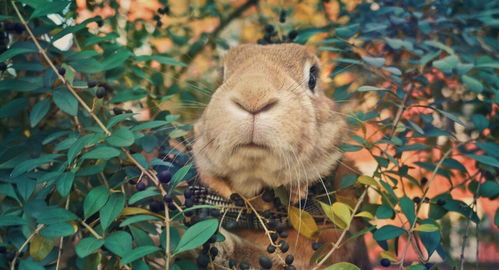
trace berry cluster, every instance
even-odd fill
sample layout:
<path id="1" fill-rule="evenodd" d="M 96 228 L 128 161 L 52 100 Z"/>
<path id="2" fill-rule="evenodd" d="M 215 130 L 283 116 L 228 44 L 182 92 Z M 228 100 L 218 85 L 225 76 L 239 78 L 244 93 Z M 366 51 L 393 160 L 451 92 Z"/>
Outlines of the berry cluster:
<path id="1" fill-rule="evenodd" d="M 278 33 L 273 25 L 267 24 L 264 28 L 264 37 L 260 39 L 257 40 L 257 43 L 261 45 L 275 44 L 286 43 L 291 43 L 294 41 L 298 34 L 299 33 L 295 30 L 290 31 L 286 36 L 278 37 Z"/>
<path id="2" fill-rule="evenodd" d="M 107 94 L 111 94 L 113 92 L 113 88 L 108 84 L 104 82 L 90 81 L 87 83 L 87 87 L 90 88 L 98 87 L 95 93 L 95 96 L 100 99 L 104 98 Z"/>
<path id="3" fill-rule="evenodd" d="M 159 27 L 160 27 L 164 24 L 161 21 L 161 16 L 169 13 L 170 11 L 169 7 L 170 6 L 166 5 L 162 8 L 160 8 L 157 10 L 157 14 L 154 15 L 153 18 L 156 22 L 156 26 Z"/>

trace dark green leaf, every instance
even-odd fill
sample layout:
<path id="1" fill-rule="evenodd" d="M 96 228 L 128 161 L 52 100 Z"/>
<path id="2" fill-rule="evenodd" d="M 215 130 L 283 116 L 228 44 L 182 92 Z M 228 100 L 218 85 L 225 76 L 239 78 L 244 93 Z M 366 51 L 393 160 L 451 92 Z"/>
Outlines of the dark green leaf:
<path id="1" fill-rule="evenodd" d="M 99 186 L 92 189 L 86 196 L 83 203 L 83 207 L 84 217 L 87 218 L 89 217 L 98 211 L 105 205 L 108 200 L 109 196 L 109 190 L 107 187 L 103 186 Z"/>
<path id="2" fill-rule="evenodd" d="M 125 196 L 121 193 L 113 193 L 107 202 L 104 206 L 100 211 L 100 215 L 101 225 L 104 231 L 118 216 L 119 216 L 125 205 Z"/>
<path id="3" fill-rule="evenodd" d="M 0 216 L 0 227 L 7 226 L 26 225 L 28 224 L 26 220 L 25 220 L 20 217 L 11 215 L 4 215 Z"/>
<path id="4" fill-rule="evenodd" d="M 54 91 L 53 98 L 54 103 L 63 111 L 73 116 L 76 116 L 78 111 L 78 102 L 76 99 L 69 91 L 65 90 L 56 90 L 58 91 Z"/>
<path id="5" fill-rule="evenodd" d="M 135 139 L 133 133 L 134 132 L 131 132 L 129 128 L 124 127 L 114 131 L 113 132 L 111 136 L 107 138 L 108 143 L 114 146 L 119 147 L 124 147 L 129 146 L 133 144 Z"/>
<path id="6" fill-rule="evenodd" d="M 105 146 L 99 146 L 94 149 L 84 154 L 81 158 L 84 159 L 106 159 L 104 160 L 110 159 L 116 157 L 120 155 L 120 151 L 117 149 L 113 147 Z"/>
<path id="7" fill-rule="evenodd" d="M 378 241 L 380 241 L 392 239 L 397 237 L 403 234 L 405 231 L 404 229 L 391 225 L 386 225 L 376 230 L 373 234 L 374 238 Z"/>
<path id="8" fill-rule="evenodd" d="M 104 244 L 105 240 L 103 239 L 97 239 L 93 237 L 88 237 L 81 239 L 76 246 L 75 251 L 78 256 L 82 258 L 83 258 L 89 255 L 99 248 Z"/>
<path id="9" fill-rule="evenodd" d="M 124 256 L 123 257 L 119 265 L 123 265 L 128 264 L 145 256 L 160 250 L 158 247 L 154 246 L 142 246 L 134 249 L 130 251 Z"/>
<path id="10" fill-rule="evenodd" d="M 131 235 L 127 232 L 123 231 L 115 231 L 110 235 L 106 238 L 104 246 L 112 252 L 117 255 L 121 257 L 125 256 L 131 249 L 132 251 L 132 239 Z"/>
<path id="11" fill-rule="evenodd" d="M 414 207 L 414 202 L 410 199 L 407 197 L 405 196 L 400 199 L 400 204 L 402 212 L 405 214 L 410 224 L 413 224 L 416 218 Z"/>
<path id="12" fill-rule="evenodd" d="M 481 163 L 482 163 L 495 167 L 499 167 L 499 161 L 495 158 L 491 156 L 482 155 L 468 154 L 464 154 L 467 156 Z"/>
<path id="13" fill-rule="evenodd" d="M 183 180 L 191 168 L 193 164 L 189 164 L 179 169 L 172 177 L 171 182 L 172 188 L 174 188 L 177 184 Z"/>
<path id="14" fill-rule="evenodd" d="M 50 102 L 48 99 L 44 99 L 35 104 L 30 114 L 30 125 L 31 127 L 35 127 L 43 118 L 48 112 L 50 108 Z"/>
<path id="15" fill-rule="evenodd" d="M 6 60 L 11 58 L 17 55 L 22 54 L 38 52 L 39 51 L 30 47 L 18 47 L 16 48 L 11 48 L 1 54 L 0 55 L 0 62 L 5 62 Z"/>
<path id="16" fill-rule="evenodd" d="M 64 197 L 68 195 L 71 190 L 72 185 L 75 178 L 75 173 L 73 172 L 64 172 L 58 179 L 56 185 L 57 191 L 58 191 L 60 195 Z"/>
<path id="17" fill-rule="evenodd" d="M 40 231 L 41 236 L 49 238 L 64 237 L 72 235 L 76 232 L 74 225 L 73 225 L 66 223 L 55 223 L 57 224 L 52 224 L 47 226 Z"/>
<path id="18" fill-rule="evenodd" d="M 199 247 L 207 241 L 216 231 L 218 227 L 218 219 L 209 219 L 197 223 L 194 225 L 188 228 L 181 238 L 176 249 L 175 249 L 173 253 L 176 254 Z"/>
<path id="19" fill-rule="evenodd" d="M 150 187 L 152 188 L 148 188 L 145 190 L 134 193 L 129 199 L 128 202 L 129 204 L 133 204 L 143 199 L 151 197 L 160 195 L 160 194 L 155 187 Z"/>
<path id="20" fill-rule="evenodd" d="M 362 56 L 362 59 L 367 63 L 375 67 L 382 67 L 385 63 L 385 59 L 381 57 L 376 57 L 378 58 L 366 56 Z"/>

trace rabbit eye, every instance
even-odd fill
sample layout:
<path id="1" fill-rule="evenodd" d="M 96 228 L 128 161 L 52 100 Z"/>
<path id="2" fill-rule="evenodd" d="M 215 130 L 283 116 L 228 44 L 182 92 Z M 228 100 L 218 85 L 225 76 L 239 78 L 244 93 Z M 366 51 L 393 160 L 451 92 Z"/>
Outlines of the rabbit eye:
<path id="1" fill-rule="evenodd" d="M 311 91 L 314 92 L 317 82 L 318 73 L 318 69 L 315 65 L 311 67 L 309 71 L 309 77 L 308 86 Z"/>

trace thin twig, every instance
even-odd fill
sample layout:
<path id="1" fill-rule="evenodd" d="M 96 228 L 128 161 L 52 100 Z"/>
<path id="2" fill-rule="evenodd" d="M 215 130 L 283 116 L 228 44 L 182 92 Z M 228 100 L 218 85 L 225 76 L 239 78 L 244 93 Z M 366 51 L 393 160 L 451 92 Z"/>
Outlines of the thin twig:
<path id="1" fill-rule="evenodd" d="M 102 239 L 103 237 L 98 234 L 93 228 L 84 221 L 81 221 L 81 223 L 94 237 L 98 239 Z"/>
<path id="2" fill-rule="evenodd" d="M 64 237 L 60 237 L 59 241 L 58 250 L 58 254 L 56 264 L 56 269 L 54 270 L 58 270 L 60 265 L 60 261 L 62 254 L 62 249 Z M 66 199 L 65 208 L 67 210 L 69 208 L 70 196 L 69 194 Z"/>
<path id="3" fill-rule="evenodd" d="M 45 225 L 43 224 L 39 224 L 36 229 L 32 232 L 21 246 L 16 252 L 14 257 L 11 263 L 11 270 L 15 270 L 15 267 L 17 259 L 22 251 L 36 234 L 42 229 L 43 229 Z"/>
<path id="4" fill-rule="evenodd" d="M 470 223 L 472 214 L 474 213 L 473 208 L 470 207 L 470 212 L 467 217 L 466 221 L 465 232 L 462 245 L 460 257 L 460 269 L 463 270 L 464 268 L 464 255 L 465 249 L 467 245 L 468 236 Z M 479 181 L 476 189 L 474 193 L 472 205 L 476 207 L 478 194 L 478 191 L 481 185 L 481 181 L 480 183 Z M 478 261 L 478 257 L 477 255 L 476 261 Z M 477 244 L 477 248 L 478 250 L 478 246 Z"/>

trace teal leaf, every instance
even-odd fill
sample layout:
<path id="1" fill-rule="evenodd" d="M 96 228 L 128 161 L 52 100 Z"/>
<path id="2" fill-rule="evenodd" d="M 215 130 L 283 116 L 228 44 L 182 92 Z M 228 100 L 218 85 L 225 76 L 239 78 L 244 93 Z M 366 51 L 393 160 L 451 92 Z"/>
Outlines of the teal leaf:
<path id="1" fill-rule="evenodd" d="M 438 231 L 428 232 L 424 232 L 422 231 L 418 232 L 423 244 L 428 252 L 428 256 L 431 256 L 436 249 L 440 243 L 441 237 L 440 231 L 436 230 Z M 428 219 L 421 221 L 421 224 L 434 224 L 434 223 L 431 219 Z"/>
<path id="2" fill-rule="evenodd" d="M 76 215 L 69 211 L 65 209 L 57 207 L 47 207 L 47 208 L 43 210 L 37 218 L 38 223 L 50 225 L 50 224 L 63 223 L 68 221 L 75 220 L 78 218 Z"/>
<path id="3" fill-rule="evenodd" d="M 107 142 L 112 145 L 118 147 L 125 147 L 130 146 L 134 143 L 135 139 L 133 132 L 128 128 L 124 127 L 119 129 L 112 132 L 112 135 L 107 138 Z"/>
<path id="4" fill-rule="evenodd" d="M 491 156 L 481 155 L 469 154 L 465 154 L 465 156 L 467 156 L 481 163 L 489 165 L 495 167 L 499 167 L 499 161 L 495 158 Z"/>
<path id="5" fill-rule="evenodd" d="M 367 63 L 375 67 L 382 67 L 385 63 L 385 59 L 382 57 L 376 57 L 362 56 L 362 59 Z"/>
<path id="6" fill-rule="evenodd" d="M 73 116 L 76 116 L 78 111 L 78 102 L 74 96 L 68 91 L 64 90 L 55 90 L 53 96 L 53 100 L 56 105 L 63 111 Z"/>
<path id="7" fill-rule="evenodd" d="M 134 223 L 151 220 L 161 220 L 161 219 L 155 216 L 147 215 L 136 215 L 126 219 L 122 222 L 120 223 L 119 227 L 124 227 Z"/>
<path id="8" fill-rule="evenodd" d="M 72 185 L 75 178 L 75 173 L 73 172 L 66 172 L 62 174 L 61 174 L 56 183 L 56 188 L 60 195 L 64 197 L 68 195 L 71 190 Z"/>
<path id="9" fill-rule="evenodd" d="M 12 100 L 4 105 L 0 106 L 0 118 L 2 118 L 15 115 L 23 110 L 28 104 L 28 99 L 24 97 L 20 97 L 22 98 L 17 98 Z"/>
<path id="10" fill-rule="evenodd" d="M 134 249 L 130 251 L 124 256 L 120 262 L 120 265 L 125 265 L 130 263 L 141 258 L 157 251 L 161 249 L 160 248 L 155 246 L 142 246 Z"/>
<path id="11" fill-rule="evenodd" d="M 37 52 L 39 51 L 35 48 L 29 47 L 18 47 L 16 48 L 11 48 L 1 54 L 0 55 L 0 62 L 4 62 L 8 59 L 20 54 L 33 53 Z"/>
<path id="12" fill-rule="evenodd" d="M 108 201 L 109 195 L 109 190 L 107 187 L 103 186 L 100 186 L 93 188 L 86 196 L 83 203 L 83 210 L 85 219 L 89 217 L 100 210 L 106 203 Z"/>
<path id="13" fill-rule="evenodd" d="M 192 164 L 190 164 L 183 167 L 176 171 L 174 175 L 172 176 L 171 183 L 172 183 L 171 186 L 173 188 L 184 179 L 187 174 L 188 173 L 192 166 Z"/>
<path id="14" fill-rule="evenodd" d="M 140 62 L 144 61 L 148 61 L 153 60 L 158 62 L 162 64 L 176 66 L 182 66 L 184 67 L 188 65 L 184 64 L 186 63 L 180 62 L 170 57 L 157 55 L 153 56 L 145 55 L 141 55 L 143 56 L 136 56 L 136 61 Z"/>
<path id="15" fill-rule="evenodd" d="M 101 225 L 103 230 L 106 230 L 109 225 L 118 217 L 124 208 L 125 204 L 125 196 L 121 193 L 115 193 L 111 195 L 111 196 L 104 206 L 100 211 L 100 217 Z"/>
<path id="16" fill-rule="evenodd" d="M 405 214 L 411 225 L 412 224 L 413 224 L 416 218 L 414 206 L 414 202 L 410 199 L 407 197 L 405 196 L 400 199 L 400 204 L 402 212 Z"/>
<path id="17" fill-rule="evenodd" d="M 336 28 L 335 32 L 337 37 L 344 39 L 347 39 L 358 33 L 360 28 L 359 24 L 352 24 L 352 25 L 341 27 Z"/>
<path id="18" fill-rule="evenodd" d="M 482 83 L 476 79 L 470 76 L 466 75 L 462 75 L 461 78 L 462 82 L 472 91 L 477 93 L 481 93 L 483 91 L 484 87 Z"/>
<path id="19" fill-rule="evenodd" d="M 459 60 L 456 55 L 451 55 L 439 60 L 433 61 L 433 66 L 437 68 L 446 73 L 451 73 L 454 68 L 456 68 L 459 62 Z"/>
<path id="20" fill-rule="evenodd" d="M 404 229 L 391 225 L 386 225 L 376 230 L 373 234 L 375 240 L 380 241 L 392 239 L 397 237 L 403 234 L 405 231 Z"/>
<path id="21" fill-rule="evenodd" d="M 167 121 L 155 120 L 153 121 L 148 121 L 140 124 L 136 126 L 131 129 L 133 131 L 138 131 L 147 129 L 151 129 L 164 126 L 169 123 Z"/>
<path id="22" fill-rule="evenodd" d="M 133 204 L 143 199 L 151 197 L 160 195 L 160 194 L 155 187 L 150 187 L 145 190 L 134 193 L 129 199 L 128 202 L 129 204 Z"/>
<path id="23" fill-rule="evenodd" d="M 218 227 L 218 219 L 208 219 L 203 221 L 199 222 L 192 226 L 188 228 L 182 236 L 176 248 L 173 253 L 176 254 L 199 247 L 207 241 L 216 231 Z"/>
<path id="24" fill-rule="evenodd" d="M 76 246 L 75 250 L 77 255 L 81 258 L 83 258 L 89 255 L 98 249 L 104 244 L 105 240 L 103 239 L 99 239 L 92 237 L 88 237 L 81 239 Z"/>
<path id="25" fill-rule="evenodd" d="M 64 237 L 72 235 L 76 232 L 74 226 L 70 224 L 66 223 L 55 223 L 57 224 L 52 224 L 48 225 L 45 227 L 40 231 L 40 235 L 47 238 L 51 238 Z"/>
<path id="26" fill-rule="evenodd" d="M 132 251 L 132 239 L 131 235 L 127 232 L 123 231 L 115 231 L 110 235 L 106 238 L 104 246 L 112 252 L 117 255 L 121 257 L 125 256 L 131 249 Z"/>
<path id="27" fill-rule="evenodd" d="M 36 89 L 40 86 L 39 85 L 28 81 L 23 80 L 11 79 L 4 79 L 0 80 L 0 91 L 11 91 L 26 92 L 31 91 Z"/>
<path id="28" fill-rule="evenodd" d="M 52 14 L 58 13 L 62 11 L 71 3 L 70 1 L 60 0 L 50 1 L 46 1 L 42 4 L 37 6 L 32 14 L 30 18 L 31 19 L 47 15 Z"/>
<path id="29" fill-rule="evenodd" d="M 380 205 L 376 210 L 376 212 L 375 214 L 377 218 L 384 219 L 390 219 L 394 217 L 395 216 L 395 212 L 388 206 L 384 205 Z"/>
<path id="30" fill-rule="evenodd" d="M 3 215 L 1 216 L 0 217 L 0 227 L 7 226 L 28 225 L 28 222 L 20 217 L 11 215 Z"/>
<path id="31" fill-rule="evenodd" d="M 345 262 L 339 262 L 325 268 L 324 270 L 361 270 L 359 267 L 351 263 Z"/>
<path id="32" fill-rule="evenodd" d="M 81 159 L 102 159 L 107 160 L 116 157 L 120 155 L 120 151 L 117 149 L 113 147 L 105 146 L 100 146 L 82 155 Z"/>
<path id="33" fill-rule="evenodd" d="M 487 197 L 491 199 L 496 199 L 499 195 L 499 184 L 493 181 L 485 181 L 480 185 L 479 192 L 480 196 Z"/>

